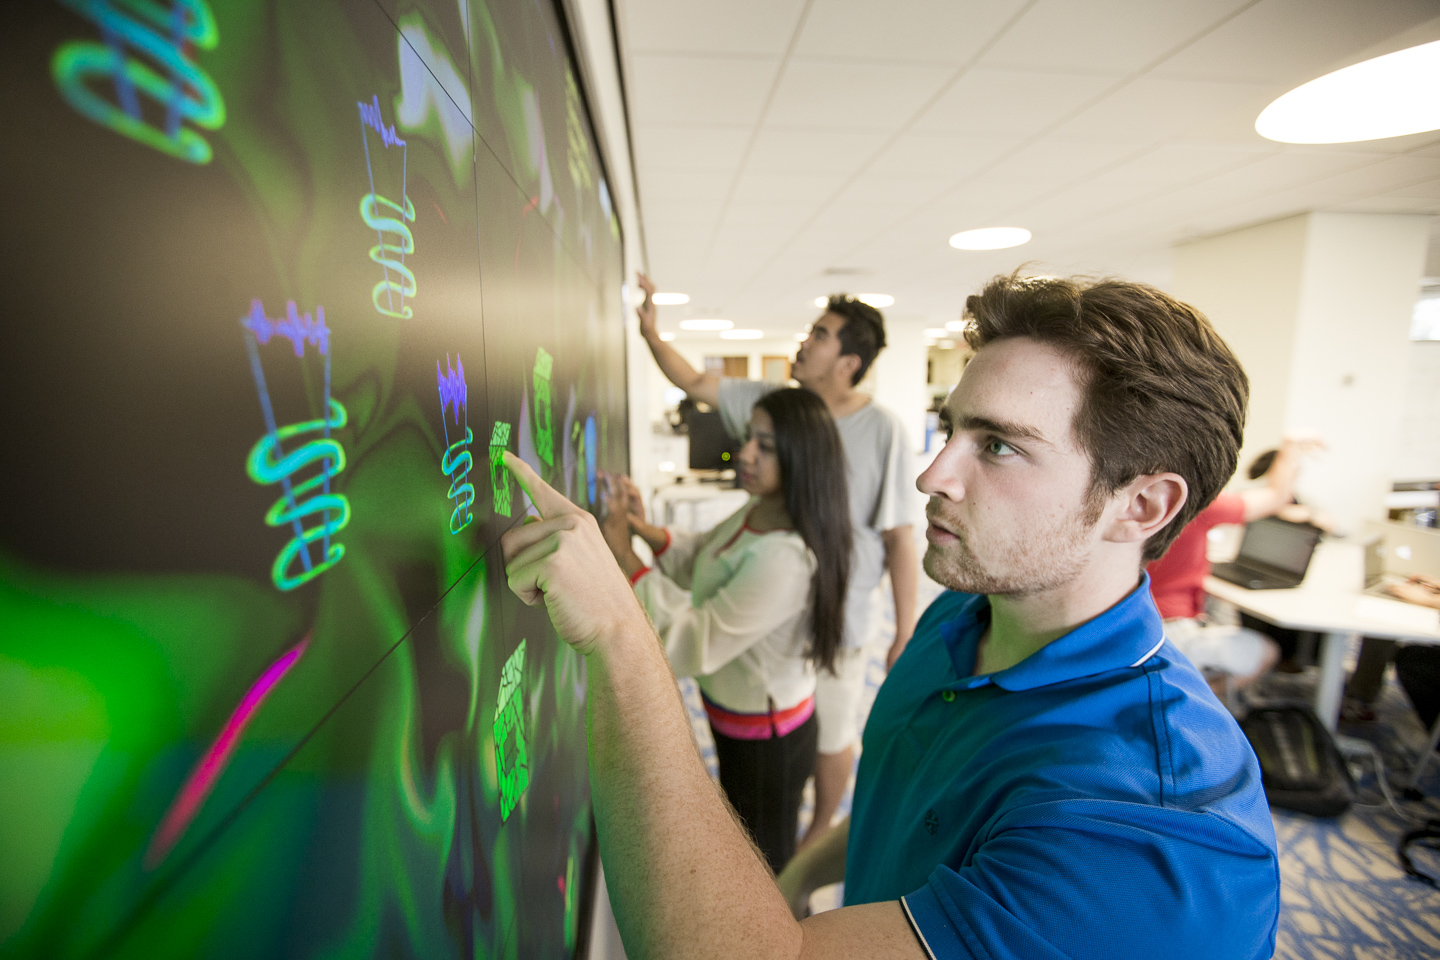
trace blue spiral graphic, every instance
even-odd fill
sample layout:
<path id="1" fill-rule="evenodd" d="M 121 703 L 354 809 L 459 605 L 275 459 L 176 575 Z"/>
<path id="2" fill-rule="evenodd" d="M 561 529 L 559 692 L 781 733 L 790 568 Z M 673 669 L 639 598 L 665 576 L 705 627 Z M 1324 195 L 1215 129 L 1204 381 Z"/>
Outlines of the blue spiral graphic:
<path id="1" fill-rule="evenodd" d="M 360 212 L 367 226 L 377 231 L 378 243 L 369 250 L 369 257 L 385 269 L 385 278 L 372 287 L 372 303 L 380 314 L 406 320 L 413 316 L 413 309 L 403 301 L 408 297 L 414 297 L 416 292 L 415 274 L 404 264 L 404 254 L 413 253 L 415 248 L 413 236 L 405 221 L 415 221 L 415 210 L 408 196 L 403 197 L 403 205 L 372 192 L 363 196 L 360 202 Z M 395 212 L 400 219 L 386 215 L 377 208 L 382 205 Z"/>
<path id="2" fill-rule="evenodd" d="M 475 498 L 475 488 L 468 480 L 468 474 L 473 465 L 473 458 L 467 447 L 473 440 L 473 431 L 466 426 L 465 437 L 450 444 L 442 458 L 442 471 L 452 479 L 447 496 L 455 501 L 449 527 L 451 534 L 457 534 L 474 520 L 470 508 Z"/>
<path id="3" fill-rule="evenodd" d="M 326 417 L 281 427 L 261 438 L 252 449 L 247 459 L 247 472 L 254 482 L 267 485 L 292 479 L 299 471 L 318 463 L 319 472 L 289 487 L 286 493 L 265 514 L 265 523 L 277 527 L 292 525 L 297 532 L 277 556 L 271 570 L 273 582 L 282 592 L 300 586 L 332 567 L 344 557 L 345 549 L 342 544 L 329 542 L 330 537 L 348 524 L 352 510 L 345 495 L 325 492 L 303 499 L 303 495 L 322 487 L 328 489 L 328 481 L 345 469 L 346 460 L 343 446 L 324 434 L 287 453 L 280 446 L 285 440 L 311 433 L 325 434 L 346 424 L 349 415 L 339 401 L 330 398 Z M 309 544 L 323 539 L 321 560 L 317 563 L 310 558 Z M 306 528 L 301 521 L 317 514 L 322 515 L 320 524 Z M 291 572 L 298 558 L 301 570 Z"/>

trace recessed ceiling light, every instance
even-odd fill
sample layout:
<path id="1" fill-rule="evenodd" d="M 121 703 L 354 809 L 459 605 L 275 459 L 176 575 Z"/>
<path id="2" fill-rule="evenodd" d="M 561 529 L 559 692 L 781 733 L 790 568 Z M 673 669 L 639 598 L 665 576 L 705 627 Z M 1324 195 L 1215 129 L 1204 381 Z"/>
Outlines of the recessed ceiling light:
<path id="1" fill-rule="evenodd" d="M 690 302 L 690 296 L 684 293 L 668 292 L 659 292 L 653 295 L 652 299 L 655 304 L 664 306 L 673 305 L 681 305 Z"/>
<path id="2" fill-rule="evenodd" d="M 962 320 L 952 320 L 946 322 L 945 327 L 946 330 L 952 332 L 959 332 L 963 330 L 965 326 L 965 322 Z"/>
<path id="3" fill-rule="evenodd" d="M 814 306 L 818 308 L 823 308 L 827 306 L 829 298 L 825 296 L 817 296 L 814 301 Z"/>
<path id="4" fill-rule="evenodd" d="M 949 244 L 956 249 L 969 250 L 991 250 L 1008 248 L 1021 245 L 1029 241 L 1032 235 L 1027 229 L 1015 227 L 992 227 L 963 231 L 950 237 Z"/>
<path id="5" fill-rule="evenodd" d="M 663 341 L 667 342 L 674 341 L 677 335 L 673 332 L 663 332 L 659 334 L 659 338 Z"/>
<path id="6" fill-rule="evenodd" d="M 1255 130 L 1267 139 L 1291 143 L 1338 143 L 1380 139 L 1440 129 L 1440 41 L 1435 41 L 1367 60 L 1325 75 L 1293 89 L 1267 106 L 1255 121 Z"/>
<path id="7" fill-rule="evenodd" d="M 923 335 L 928 338 L 938 339 L 947 336 L 947 331 L 942 328 L 927 328 L 923 330 Z"/>
<path id="8" fill-rule="evenodd" d="M 891 306 L 894 302 L 894 297 L 886 294 L 872 293 L 855 294 L 855 298 L 868 305 L 878 309 Z"/>
<path id="9" fill-rule="evenodd" d="M 800 342 L 804 342 L 809 336 L 809 331 L 803 331 L 795 334 L 794 337 L 795 341 Z"/>
<path id="10" fill-rule="evenodd" d="M 680 322 L 679 326 L 684 330 L 701 331 L 721 331 L 730 329 L 734 326 L 733 322 L 725 319 L 687 319 Z"/>
<path id="11" fill-rule="evenodd" d="M 741 340 L 760 339 L 764 337 L 764 331 L 753 329 L 729 329 L 721 331 L 719 335 L 723 339 Z"/>

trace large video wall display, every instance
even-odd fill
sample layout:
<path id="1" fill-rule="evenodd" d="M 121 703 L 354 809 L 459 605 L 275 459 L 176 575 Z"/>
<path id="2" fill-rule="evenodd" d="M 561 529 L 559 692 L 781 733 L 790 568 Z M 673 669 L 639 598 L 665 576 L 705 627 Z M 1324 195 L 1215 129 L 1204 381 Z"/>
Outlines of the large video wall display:
<path id="1" fill-rule="evenodd" d="M 0 18 L 0 172 L 9 191 L 0 270 L 10 296 L 0 340 L 0 958 L 324 957 L 570 957 L 582 951 L 594 846 L 584 744 L 584 662 L 555 638 L 543 609 L 524 608 L 506 588 L 498 540 L 529 506 L 498 460 L 508 448 L 582 505 L 597 502 L 597 474 L 628 464 L 620 237 L 562 13 L 548 0 L 19 0 Z"/>

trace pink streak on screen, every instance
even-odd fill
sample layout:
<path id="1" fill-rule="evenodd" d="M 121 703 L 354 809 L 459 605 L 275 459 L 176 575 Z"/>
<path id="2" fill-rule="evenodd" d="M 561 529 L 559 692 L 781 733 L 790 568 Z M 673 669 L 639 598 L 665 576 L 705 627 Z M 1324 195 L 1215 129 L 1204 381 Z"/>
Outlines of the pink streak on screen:
<path id="1" fill-rule="evenodd" d="M 191 824 L 230 760 L 246 727 L 256 714 L 266 698 L 304 653 L 310 639 L 308 633 L 300 642 L 271 664 L 245 694 L 240 703 L 231 714 L 220 733 L 194 768 L 165 815 L 146 853 L 145 866 L 151 870 L 162 862 Z"/>

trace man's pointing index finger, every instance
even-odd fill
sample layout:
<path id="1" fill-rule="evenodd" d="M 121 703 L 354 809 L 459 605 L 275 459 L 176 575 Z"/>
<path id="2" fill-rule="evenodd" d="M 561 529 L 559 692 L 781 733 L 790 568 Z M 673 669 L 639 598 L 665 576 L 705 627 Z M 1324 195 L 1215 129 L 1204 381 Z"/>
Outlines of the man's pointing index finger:
<path id="1" fill-rule="evenodd" d="M 551 487 L 526 463 L 510 451 L 504 451 L 503 462 L 515 477 L 539 512 L 542 518 L 547 520 L 569 513 L 579 512 L 579 509 L 560 493 Z"/>

